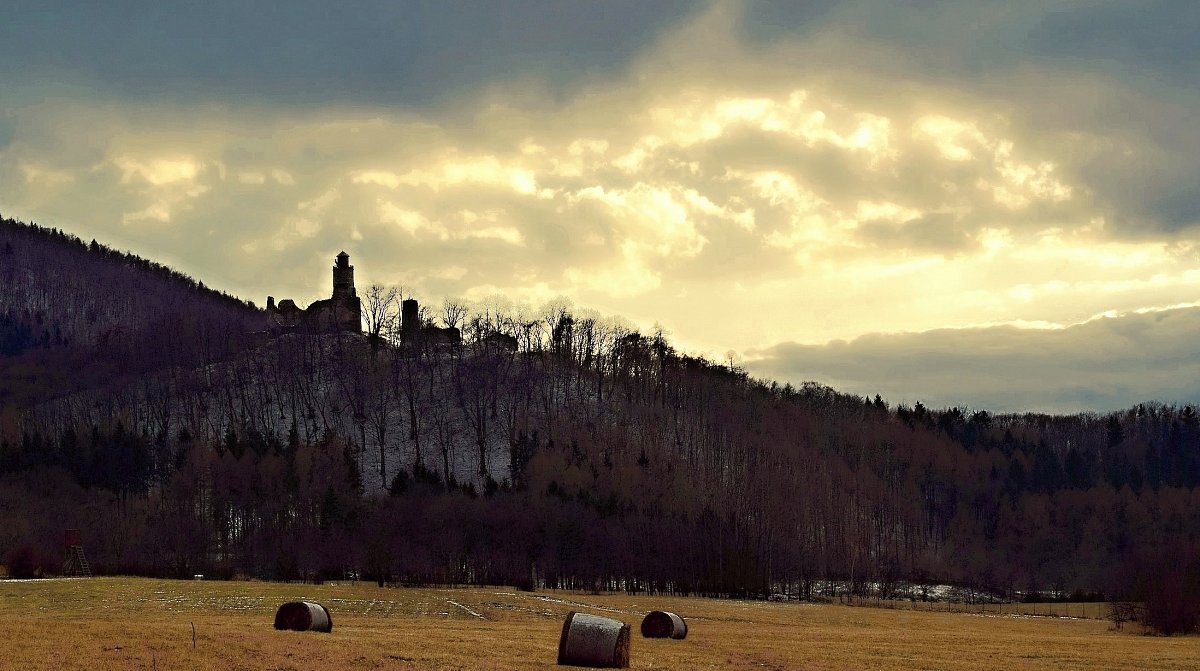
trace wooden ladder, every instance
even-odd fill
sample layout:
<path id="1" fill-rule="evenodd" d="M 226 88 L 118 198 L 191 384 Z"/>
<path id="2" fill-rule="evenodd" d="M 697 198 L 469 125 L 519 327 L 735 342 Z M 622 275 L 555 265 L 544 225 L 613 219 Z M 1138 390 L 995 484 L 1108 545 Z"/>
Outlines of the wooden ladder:
<path id="1" fill-rule="evenodd" d="M 81 545 L 71 545 L 68 551 L 68 557 L 64 563 L 63 574 L 70 576 L 91 576 L 91 572 L 90 565 L 85 555 Z"/>

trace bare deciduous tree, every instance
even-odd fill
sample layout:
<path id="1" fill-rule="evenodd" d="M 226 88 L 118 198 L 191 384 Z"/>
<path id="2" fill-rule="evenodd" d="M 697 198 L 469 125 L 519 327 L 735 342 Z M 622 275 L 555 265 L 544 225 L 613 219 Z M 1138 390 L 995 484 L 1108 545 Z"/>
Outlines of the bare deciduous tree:
<path id="1" fill-rule="evenodd" d="M 366 328 L 366 333 L 371 341 L 373 348 L 378 348 L 385 336 L 395 329 L 395 322 L 398 316 L 399 296 L 399 290 L 395 287 L 386 287 L 378 283 L 372 283 L 366 291 L 362 303 L 362 315 Z"/>

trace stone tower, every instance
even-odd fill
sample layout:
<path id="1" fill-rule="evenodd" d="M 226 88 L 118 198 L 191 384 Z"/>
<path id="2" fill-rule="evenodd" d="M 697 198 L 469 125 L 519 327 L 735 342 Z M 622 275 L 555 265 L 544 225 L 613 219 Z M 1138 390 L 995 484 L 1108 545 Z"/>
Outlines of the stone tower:
<path id="1" fill-rule="evenodd" d="M 407 341 L 414 340 L 419 334 L 421 326 L 419 322 L 419 307 L 418 302 L 414 299 L 407 299 L 402 302 L 401 329 L 401 337 L 403 341 Z"/>
<path id="2" fill-rule="evenodd" d="M 349 255 L 343 251 L 336 256 L 336 264 L 333 268 L 333 290 L 332 297 L 335 301 L 341 299 L 356 297 L 356 292 L 354 282 L 354 267 L 349 264 Z"/>

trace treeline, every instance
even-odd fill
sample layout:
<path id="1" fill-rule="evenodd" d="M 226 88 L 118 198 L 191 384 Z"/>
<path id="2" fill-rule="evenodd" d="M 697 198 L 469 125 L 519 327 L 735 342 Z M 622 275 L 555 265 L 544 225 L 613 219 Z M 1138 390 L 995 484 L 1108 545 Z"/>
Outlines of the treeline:
<path id="1" fill-rule="evenodd" d="M 1098 478 L 1085 488 L 1065 476 L 1071 449 L 1092 450 L 1088 444 L 1055 449 L 1036 432 L 1121 423 L 1123 440 L 1110 446 L 1106 428 L 1102 455 L 1137 454 L 1135 435 L 1172 435 L 1171 424 L 1187 421 L 1189 410 L 1155 406 L 1106 418 L 1080 417 L 1039 427 L 1040 418 L 966 416 L 955 410 L 931 413 L 934 428 L 903 419 L 915 411 L 835 393 L 817 385 L 794 388 L 752 382 L 736 371 L 676 354 L 648 338 L 647 358 L 633 370 L 619 364 L 602 385 L 607 402 L 586 412 L 562 412 L 564 397 L 522 418 L 509 446 L 507 463 L 467 480 L 443 469 L 435 452 L 390 467 L 386 492 L 367 487 L 363 477 L 378 477 L 357 432 L 304 440 L 296 422 L 284 433 L 231 427 L 217 439 L 198 439 L 183 427 L 168 435 L 128 429 L 124 423 L 69 430 L 53 439 L 34 433 L 0 444 L 8 504 L 0 545 L 6 551 L 34 544 L 50 557 L 63 525 L 81 526 L 94 563 L 102 569 L 164 575 L 244 575 L 288 579 L 354 575 L 398 582 L 506 583 L 755 596 L 781 592 L 810 597 L 823 581 L 839 581 L 855 592 L 897 595 L 905 585 L 950 582 L 1015 597 L 1022 592 L 1119 592 L 1122 567 L 1138 557 L 1196 539 L 1200 526 L 1200 503 L 1191 487 L 1114 484 Z M 577 363 L 548 355 L 531 367 L 542 386 L 501 378 L 501 388 L 556 393 L 596 383 Z M 452 357 L 410 352 L 413 367 L 430 356 L 446 366 Z M 1187 478 L 1168 459 L 1163 482 Z M 461 366 L 480 366 L 478 354 L 462 354 Z M 978 434 L 968 449 L 958 431 Z M 465 410 L 453 422 L 470 420 Z"/>
<path id="2" fill-rule="evenodd" d="M 363 292 L 366 334 L 251 333 L 263 314 L 240 307 L 214 309 L 192 330 L 187 314 L 90 350 L 65 345 L 0 356 L 0 557 L 20 549 L 22 565 L 40 556 L 53 568 L 62 527 L 81 527 L 94 565 L 105 570 L 167 575 L 244 575 L 292 579 L 355 575 L 402 582 L 506 583 L 755 596 L 779 593 L 808 597 L 832 580 L 855 592 L 894 596 L 908 585 L 950 582 L 1003 595 L 1130 592 L 1127 567 L 1139 557 L 1199 542 L 1200 435 L 1195 408 L 1146 404 L 1113 415 L 1001 416 L 962 408 L 890 407 L 882 398 L 855 398 L 812 383 L 798 387 L 751 380 L 744 371 L 678 352 L 662 334 L 641 334 L 614 320 L 574 313 L 564 304 L 534 312 L 516 307 L 471 307 L 451 301 L 420 311 L 417 329 L 400 323 L 397 292 L 374 286 Z"/>
<path id="3" fill-rule="evenodd" d="M 1010 458 L 1010 485 L 1019 491 L 1028 488 L 1047 493 L 1067 489 L 1088 489 L 1103 483 L 1117 489 L 1128 486 L 1133 489 L 1171 487 L 1193 488 L 1200 483 L 1200 418 L 1195 407 L 1144 403 L 1127 410 L 1103 415 L 1087 413 L 1069 416 L 1055 416 L 1034 414 L 993 416 L 986 411 L 966 412 L 956 407 L 933 413 L 918 403 L 914 408 L 898 407 L 896 416 L 906 424 L 944 432 L 968 451 L 995 450 Z"/>

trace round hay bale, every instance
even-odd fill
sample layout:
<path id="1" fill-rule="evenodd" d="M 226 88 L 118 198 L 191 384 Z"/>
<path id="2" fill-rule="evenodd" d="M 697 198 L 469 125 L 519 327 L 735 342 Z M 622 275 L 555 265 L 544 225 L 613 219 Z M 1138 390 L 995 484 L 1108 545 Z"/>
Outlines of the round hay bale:
<path id="1" fill-rule="evenodd" d="M 658 611 L 651 611 L 643 620 L 640 627 L 643 637 L 650 638 L 661 638 L 682 639 L 686 638 L 688 627 L 686 621 L 680 616 L 672 612 Z"/>
<path id="2" fill-rule="evenodd" d="M 275 617 L 274 628 L 278 630 L 332 632 L 332 619 L 327 609 L 323 605 L 313 602 L 299 601 L 285 603 L 279 608 Z"/>
<path id="3" fill-rule="evenodd" d="M 629 668 L 630 634 L 630 626 L 618 620 L 571 611 L 566 617 L 560 638 L 558 654 L 558 665 L 568 665 L 607 668 Z"/>

